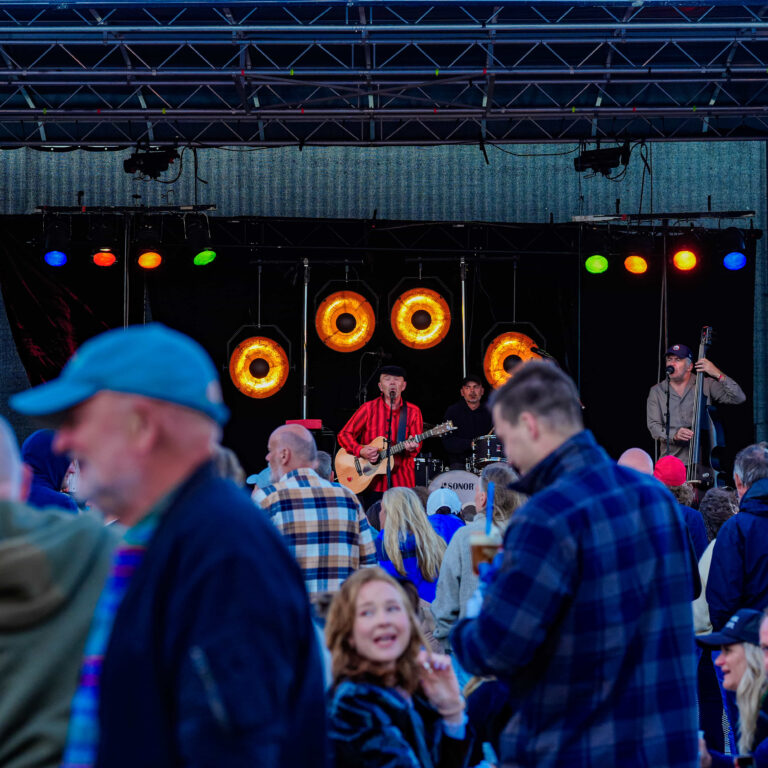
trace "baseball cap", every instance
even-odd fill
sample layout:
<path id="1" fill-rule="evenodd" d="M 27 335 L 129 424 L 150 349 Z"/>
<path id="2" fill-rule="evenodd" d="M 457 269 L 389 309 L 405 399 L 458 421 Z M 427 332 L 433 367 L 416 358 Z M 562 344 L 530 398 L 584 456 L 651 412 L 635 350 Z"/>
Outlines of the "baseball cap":
<path id="1" fill-rule="evenodd" d="M 441 507 L 448 507 L 453 515 L 458 515 L 461 510 L 461 502 L 456 492 L 448 488 L 441 488 L 432 492 L 429 496 L 427 502 L 427 515 L 435 514 Z"/>
<path id="2" fill-rule="evenodd" d="M 669 347 L 665 352 L 665 356 L 675 356 L 682 359 L 687 358 L 693 360 L 693 355 L 690 349 L 686 345 L 680 344 L 676 344 Z"/>
<path id="3" fill-rule="evenodd" d="M 220 382 L 212 360 L 199 344 L 187 336 L 158 323 L 152 323 L 107 331 L 87 341 L 77 350 L 56 379 L 12 396 L 8 401 L 16 411 L 32 416 L 46 416 L 64 411 L 86 400 L 103 390 L 140 395 L 180 405 L 204 413 L 220 424 L 227 422 L 229 412 L 223 402 Z"/>
<path id="4" fill-rule="evenodd" d="M 476 374 L 469 374 L 463 378 L 461 386 L 463 387 L 469 383 L 472 382 L 484 387 L 484 382 L 480 376 Z"/>
<path id="5" fill-rule="evenodd" d="M 686 466 L 679 458 L 672 456 L 664 456 L 657 461 L 654 467 L 653 476 L 667 486 L 678 486 L 683 485 L 686 481 Z"/>
<path id="6" fill-rule="evenodd" d="M 741 609 L 732 616 L 719 632 L 697 636 L 696 641 L 701 645 L 715 647 L 743 642 L 759 645 L 759 629 L 763 616 L 762 612 L 751 609 Z"/>

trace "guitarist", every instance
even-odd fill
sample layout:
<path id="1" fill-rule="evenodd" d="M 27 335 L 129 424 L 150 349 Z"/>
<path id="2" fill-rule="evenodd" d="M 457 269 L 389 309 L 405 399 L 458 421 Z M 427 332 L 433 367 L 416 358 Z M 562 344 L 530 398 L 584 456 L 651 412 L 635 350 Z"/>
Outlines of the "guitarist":
<path id="1" fill-rule="evenodd" d="M 423 433 L 423 420 L 421 411 L 417 406 L 403 401 L 402 395 L 407 385 L 405 368 L 395 365 L 387 365 L 380 368 L 378 387 L 382 395 L 361 405 L 338 434 L 338 443 L 349 453 L 373 462 L 376 458 L 378 449 L 368 444 L 377 437 L 386 436 L 391 413 L 392 444 L 407 439 L 405 452 L 395 456 L 391 476 L 393 487 L 400 486 L 411 488 L 415 485 L 415 472 L 414 459 L 420 449 L 420 443 L 406 438 Z M 364 495 L 367 505 L 376 501 L 387 488 L 386 473 L 374 478 Z"/>
<path id="2" fill-rule="evenodd" d="M 669 378 L 651 387 L 647 401 L 647 426 L 652 437 L 659 442 L 660 456 L 667 455 L 666 442 L 666 408 L 668 386 L 670 390 L 669 406 L 670 434 L 670 449 L 668 453 L 687 463 L 694 416 L 695 382 L 694 372 L 702 372 L 705 376 L 703 383 L 703 393 L 710 403 L 741 404 L 747 399 L 739 384 L 727 376 L 708 359 L 702 357 L 694 364 L 692 351 L 684 344 L 675 344 L 665 352 L 665 363 L 669 372 Z"/>

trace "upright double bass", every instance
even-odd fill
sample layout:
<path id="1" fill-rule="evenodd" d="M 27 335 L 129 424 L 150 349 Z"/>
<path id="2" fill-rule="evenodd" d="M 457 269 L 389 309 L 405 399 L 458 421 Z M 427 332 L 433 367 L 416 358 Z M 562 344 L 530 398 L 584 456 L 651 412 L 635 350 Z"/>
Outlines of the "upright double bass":
<path id="1" fill-rule="evenodd" d="M 722 427 L 714 416 L 714 406 L 709 405 L 707 396 L 703 393 L 704 375 L 703 371 L 697 371 L 695 384 L 694 413 L 692 429 L 693 435 L 689 443 L 690 447 L 686 475 L 686 480 L 693 485 L 700 495 L 711 487 L 725 484 L 724 474 L 720 465 L 719 455 L 724 446 L 724 437 Z M 712 343 L 713 330 L 711 326 L 703 326 L 701 334 L 698 359 L 705 358 Z"/>

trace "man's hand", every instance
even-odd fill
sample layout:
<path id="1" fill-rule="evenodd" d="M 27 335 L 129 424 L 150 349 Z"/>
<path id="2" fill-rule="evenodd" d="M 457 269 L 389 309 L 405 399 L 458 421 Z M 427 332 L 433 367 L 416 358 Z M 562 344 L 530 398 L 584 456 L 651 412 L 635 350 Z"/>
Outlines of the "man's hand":
<path id="1" fill-rule="evenodd" d="M 705 358 L 701 358 L 695 363 L 694 367 L 697 372 L 702 372 L 714 378 L 719 378 L 723 373 L 709 360 Z"/>
<path id="2" fill-rule="evenodd" d="M 675 433 L 673 439 L 677 441 L 683 442 L 687 442 L 691 440 L 693 436 L 693 431 L 687 428 L 681 427 Z"/>
<path id="3" fill-rule="evenodd" d="M 371 445 L 367 445 L 362 448 L 360 452 L 361 457 L 365 459 L 370 462 L 375 462 L 378 457 L 378 450 L 375 446 Z"/>
<path id="4" fill-rule="evenodd" d="M 408 438 L 404 444 L 406 451 L 410 452 L 414 452 L 418 451 L 419 447 L 419 443 L 412 438 Z"/>

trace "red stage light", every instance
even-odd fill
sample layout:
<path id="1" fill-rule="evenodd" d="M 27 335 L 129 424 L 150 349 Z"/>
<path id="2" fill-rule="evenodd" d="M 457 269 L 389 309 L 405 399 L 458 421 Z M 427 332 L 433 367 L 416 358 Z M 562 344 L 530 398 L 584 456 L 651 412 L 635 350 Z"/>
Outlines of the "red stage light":
<path id="1" fill-rule="evenodd" d="M 113 265 L 117 259 L 116 255 L 108 249 L 101 249 L 92 255 L 92 259 L 94 264 L 100 267 L 108 267 Z"/>

